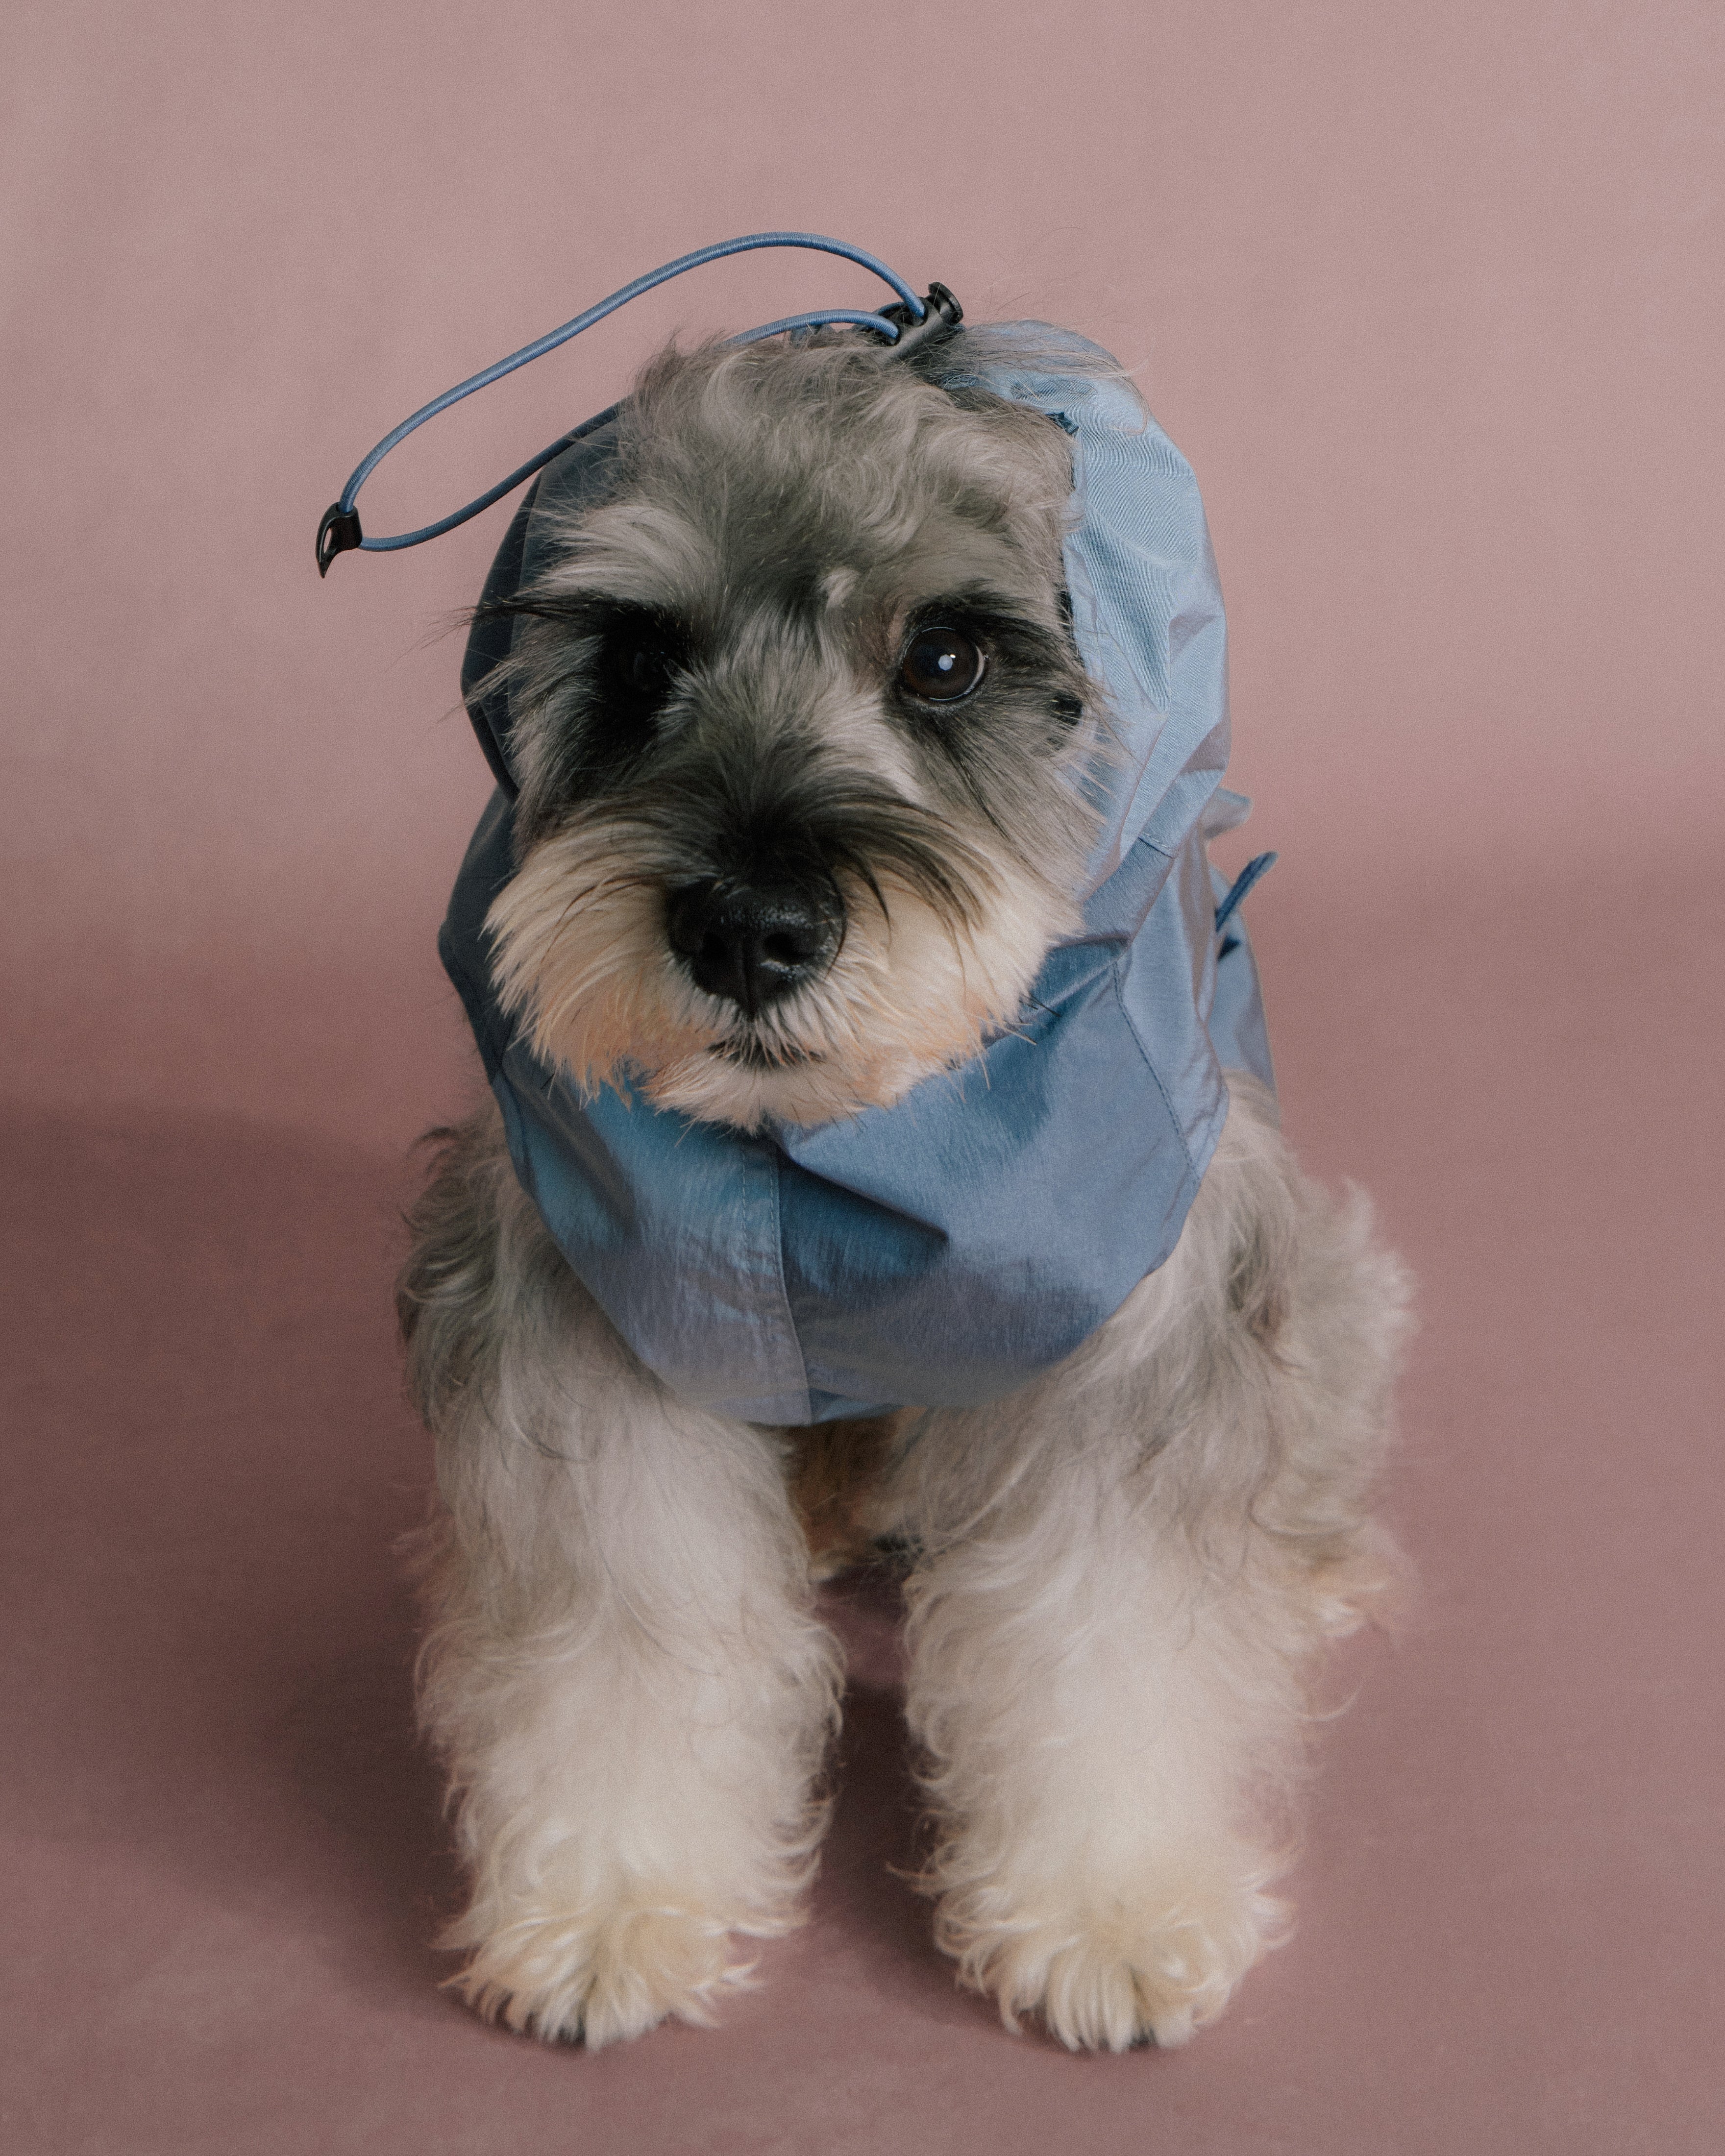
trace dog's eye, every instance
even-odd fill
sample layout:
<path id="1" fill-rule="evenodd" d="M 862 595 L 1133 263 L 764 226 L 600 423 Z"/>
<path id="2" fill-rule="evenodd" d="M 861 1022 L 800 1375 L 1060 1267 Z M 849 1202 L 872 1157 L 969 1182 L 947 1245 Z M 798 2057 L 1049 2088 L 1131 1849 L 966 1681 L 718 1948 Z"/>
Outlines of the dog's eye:
<path id="1" fill-rule="evenodd" d="M 664 644 L 655 640 L 639 640 L 625 646 L 618 654 L 618 671 L 620 685 L 630 696 L 645 701 L 658 701 L 669 688 L 674 661 Z"/>
<path id="2" fill-rule="evenodd" d="M 920 629 L 906 648 L 899 670 L 898 682 L 907 691 L 922 701 L 942 703 L 955 701 L 970 694 L 980 682 L 985 670 L 985 657 L 975 642 L 963 632 L 941 624 Z"/>

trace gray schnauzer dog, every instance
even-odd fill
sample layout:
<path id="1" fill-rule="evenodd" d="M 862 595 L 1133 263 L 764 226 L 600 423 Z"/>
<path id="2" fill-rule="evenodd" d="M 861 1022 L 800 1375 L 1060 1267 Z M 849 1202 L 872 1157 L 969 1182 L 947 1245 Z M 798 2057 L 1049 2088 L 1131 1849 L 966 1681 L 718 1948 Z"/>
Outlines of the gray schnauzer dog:
<path id="1" fill-rule="evenodd" d="M 1057 331 L 963 328 L 901 359 L 856 332 L 665 352 L 522 510 L 475 619 L 473 688 L 519 796 L 498 795 L 470 853 L 444 943 L 494 1083 L 485 1111 L 440 1139 L 399 1294 L 413 1389 L 436 1440 L 439 1500 L 423 1544 L 424 1723 L 449 1763 L 472 1895 L 449 1933 L 466 1998 L 513 2028 L 600 2046 L 675 2015 L 699 2023 L 748 1969 L 733 1945 L 795 1924 L 828 1815 L 823 1776 L 842 1674 L 812 1583 L 875 1549 L 905 1569 L 909 1714 L 934 1830 L 922 1884 L 963 1979 L 1074 2047 L 1176 2044 L 1219 2010 L 1285 1919 L 1268 1887 L 1290 1856 L 1317 1657 L 1394 1584 L 1394 1550 L 1369 1516 L 1407 1291 L 1358 1199 L 1335 1204 L 1301 1175 L 1280 1137 L 1245 932 L 1203 849 L 1245 806 L 1215 790 L 1225 755 L 1219 608 L 1190 476 L 1106 357 Z"/>

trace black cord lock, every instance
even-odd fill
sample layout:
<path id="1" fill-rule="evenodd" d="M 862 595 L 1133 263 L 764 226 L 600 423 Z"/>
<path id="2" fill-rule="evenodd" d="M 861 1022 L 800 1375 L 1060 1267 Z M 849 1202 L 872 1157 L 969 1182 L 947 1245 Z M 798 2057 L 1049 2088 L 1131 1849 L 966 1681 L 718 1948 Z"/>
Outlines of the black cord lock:
<path id="1" fill-rule="evenodd" d="M 895 356 L 905 356 L 925 343 L 934 341 L 957 328 L 963 319 L 963 310 L 956 297 L 943 284 L 932 283 L 923 302 L 925 312 L 921 321 L 911 321 L 909 308 L 902 300 L 880 310 L 884 318 L 898 325 L 899 335 L 890 348 Z"/>
<path id="2" fill-rule="evenodd" d="M 357 549 L 362 546 L 362 534 L 357 510 L 343 511 L 339 500 L 326 511 L 319 526 L 316 544 L 316 560 L 321 578 L 326 576 L 331 562 L 341 552 Z"/>

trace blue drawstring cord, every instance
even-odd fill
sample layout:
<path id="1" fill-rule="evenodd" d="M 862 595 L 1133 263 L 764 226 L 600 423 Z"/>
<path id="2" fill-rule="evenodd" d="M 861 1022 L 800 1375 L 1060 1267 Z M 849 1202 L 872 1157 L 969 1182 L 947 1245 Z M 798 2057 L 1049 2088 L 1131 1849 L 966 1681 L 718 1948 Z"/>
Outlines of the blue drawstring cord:
<path id="1" fill-rule="evenodd" d="M 615 414 L 615 406 L 571 429 L 490 489 L 453 514 L 412 532 L 381 537 L 363 536 L 355 505 L 360 489 L 382 459 L 418 427 L 467 397 L 557 348 L 634 298 L 681 274 L 720 258 L 768 247 L 805 249 L 841 256 L 871 270 L 896 292 L 899 303 L 890 311 L 828 308 L 785 317 L 731 340 L 742 345 L 789 331 L 845 323 L 874 330 L 896 346 L 907 328 L 926 322 L 930 305 L 889 266 L 865 250 L 821 235 L 790 231 L 749 234 L 695 250 L 634 280 L 580 315 L 432 400 L 393 429 L 361 461 L 319 526 L 317 558 L 321 576 L 337 553 L 347 550 L 393 551 L 418 545 L 461 525 L 513 490 L 576 440 L 601 427 Z M 942 321 L 955 324 L 963 313 L 942 286 L 930 291 Z"/>
<path id="2" fill-rule="evenodd" d="M 1250 860 L 1218 904 L 1214 918 L 1214 932 L 1219 935 L 1230 916 L 1259 880 L 1278 861 L 1279 855 L 1273 850 Z M 1218 957 L 1224 957 L 1239 947 L 1239 937 L 1228 937 L 1223 942 Z"/>

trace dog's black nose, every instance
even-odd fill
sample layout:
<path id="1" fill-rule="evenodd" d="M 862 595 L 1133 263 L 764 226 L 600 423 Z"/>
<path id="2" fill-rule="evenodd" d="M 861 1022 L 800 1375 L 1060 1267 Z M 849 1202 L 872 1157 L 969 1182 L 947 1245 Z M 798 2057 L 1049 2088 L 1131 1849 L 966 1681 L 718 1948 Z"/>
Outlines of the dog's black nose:
<path id="1" fill-rule="evenodd" d="M 737 1002 L 751 1019 L 773 1001 L 819 976 L 836 953 L 841 919 L 836 891 L 829 899 L 788 887 L 760 889 L 716 879 L 685 886 L 670 894 L 666 921 L 672 947 L 686 960 L 696 984 L 709 993 Z"/>

